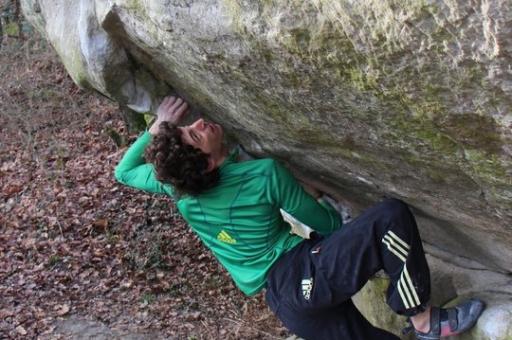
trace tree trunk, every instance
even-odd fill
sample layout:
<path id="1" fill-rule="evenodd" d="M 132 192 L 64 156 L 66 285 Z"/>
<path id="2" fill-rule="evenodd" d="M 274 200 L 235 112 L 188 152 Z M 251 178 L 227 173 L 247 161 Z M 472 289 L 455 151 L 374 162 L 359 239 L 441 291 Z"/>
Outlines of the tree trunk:
<path id="1" fill-rule="evenodd" d="M 127 128 L 128 133 L 129 132 L 136 132 L 144 130 L 146 127 L 146 123 L 143 115 L 134 111 L 129 108 L 125 106 L 120 106 L 120 111 Z"/>
<path id="2" fill-rule="evenodd" d="M 0 16 L 0 49 L 1 51 L 3 40 L 3 32 L 2 19 Z"/>
<path id="3" fill-rule="evenodd" d="M 19 0 L 12 0 L 13 12 L 13 18 L 16 23 L 18 27 L 18 38 L 20 39 L 24 39 L 23 27 L 22 20 L 23 22 L 23 17 L 21 14 L 21 9 Z"/>

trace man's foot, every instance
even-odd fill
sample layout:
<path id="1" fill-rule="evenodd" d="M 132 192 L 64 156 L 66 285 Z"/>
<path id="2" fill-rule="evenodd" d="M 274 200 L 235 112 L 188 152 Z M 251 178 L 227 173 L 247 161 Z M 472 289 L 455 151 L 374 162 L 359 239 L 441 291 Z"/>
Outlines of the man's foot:
<path id="1" fill-rule="evenodd" d="M 481 300 L 475 299 L 471 299 L 454 307 L 443 309 L 436 307 L 432 307 L 430 311 L 430 328 L 428 332 L 424 332 L 414 329 L 417 340 L 436 340 L 441 338 L 460 334 L 468 330 L 474 326 L 482 312 L 484 308 L 484 304 Z"/>

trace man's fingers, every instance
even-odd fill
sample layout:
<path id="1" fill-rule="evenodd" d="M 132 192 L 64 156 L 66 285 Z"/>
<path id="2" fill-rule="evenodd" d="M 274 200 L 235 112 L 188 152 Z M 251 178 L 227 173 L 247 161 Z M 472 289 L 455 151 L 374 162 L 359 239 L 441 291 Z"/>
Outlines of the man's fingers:
<path id="1" fill-rule="evenodd" d="M 164 121 L 168 121 L 172 123 L 177 124 L 180 120 L 183 115 L 188 111 L 188 103 L 181 98 L 174 96 L 166 96 L 162 101 L 158 110 L 157 115 Z"/>
<path id="2" fill-rule="evenodd" d="M 184 102 L 183 99 L 179 98 L 177 98 L 175 102 L 170 106 L 169 111 L 172 113 L 176 111 L 180 105 Z"/>
<path id="3" fill-rule="evenodd" d="M 164 99 L 165 104 L 165 108 L 167 112 L 174 103 L 175 103 L 176 99 L 177 98 L 173 96 L 169 96 Z"/>
<path id="4" fill-rule="evenodd" d="M 176 99 L 176 97 L 172 96 L 166 96 L 162 101 L 158 109 L 158 113 L 161 114 L 167 111 L 174 102 Z"/>
<path id="5" fill-rule="evenodd" d="M 176 110 L 174 113 L 176 121 L 177 122 L 180 120 L 183 115 L 187 112 L 188 108 L 188 104 L 187 102 L 183 102 Z"/>

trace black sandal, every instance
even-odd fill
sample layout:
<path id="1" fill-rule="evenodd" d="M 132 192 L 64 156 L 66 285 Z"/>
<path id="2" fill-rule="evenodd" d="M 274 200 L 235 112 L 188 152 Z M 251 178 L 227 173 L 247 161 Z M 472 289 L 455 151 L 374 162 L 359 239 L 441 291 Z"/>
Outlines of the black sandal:
<path id="1" fill-rule="evenodd" d="M 415 330 L 412 324 L 404 330 L 404 334 L 414 330 L 417 340 L 438 340 L 442 337 L 446 337 L 460 334 L 470 329 L 475 325 L 485 306 L 481 300 L 475 299 L 471 299 L 454 307 L 443 309 L 436 307 L 431 307 L 430 322 L 430 328 L 429 332 L 425 333 Z M 443 319 L 441 319 L 441 315 L 442 311 L 444 315 Z"/>

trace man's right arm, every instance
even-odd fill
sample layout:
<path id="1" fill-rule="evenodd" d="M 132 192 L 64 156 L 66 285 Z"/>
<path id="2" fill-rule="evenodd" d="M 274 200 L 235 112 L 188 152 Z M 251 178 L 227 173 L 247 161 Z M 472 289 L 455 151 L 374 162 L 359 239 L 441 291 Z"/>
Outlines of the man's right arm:
<path id="1" fill-rule="evenodd" d="M 180 98 L 172 96 L 166 96 L 159 106 L 156 114 L 157 118 L 149 130 L 142 134 L 132 146 L 127 151 L 118 165 L 115 170 L 115 178 L 120 182 L 126 185 L 154 193 L 159 193 L 173 195 L 173 188 L 169 185 L 164 185 L 156 179 L 154 169 L 152 164 L 146 162 L 143 156 L 146 146 L 150 143 L 152 135 L 156 135 L 159 129 L 160 123 L 165 121 L 176 125 L 188 111 L 188 104 Z"/>
<path id="2" fill-rule="evenodd" d="M 131 145 L 124 155 L 120 162 L 115 169 L 115 178 L 120 182 L 128 186 L 154 193 L 166 193 L 163 184 L 156 179 L 152 164 L 146 162 L 143 156 L 145 148 L 151 142 L 151 135 L 147 130 Z"/>

